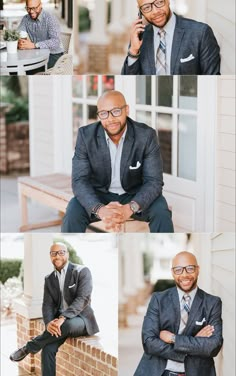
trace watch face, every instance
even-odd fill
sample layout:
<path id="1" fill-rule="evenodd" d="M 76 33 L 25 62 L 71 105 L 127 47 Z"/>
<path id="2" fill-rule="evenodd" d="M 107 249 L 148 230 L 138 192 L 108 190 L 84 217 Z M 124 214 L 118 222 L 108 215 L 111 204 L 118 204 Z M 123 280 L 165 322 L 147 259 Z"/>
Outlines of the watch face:
<path id="1" fill-rule="evenodd" d="M 132 211 L 135 213 L 139 210 L 139 206 L 136 202 L 132 202 L 131 200 L 130 206 Z"/>

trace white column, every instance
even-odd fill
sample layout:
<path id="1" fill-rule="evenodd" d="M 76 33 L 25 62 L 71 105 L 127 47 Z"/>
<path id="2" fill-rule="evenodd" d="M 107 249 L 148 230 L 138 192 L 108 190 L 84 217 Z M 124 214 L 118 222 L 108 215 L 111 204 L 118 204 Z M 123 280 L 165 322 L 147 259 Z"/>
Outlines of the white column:
<path id="1" fill-rule="evenodd" d="M 102 44 L 106 45 L 108 42 L 108 38 L 106 33 L 107 11 L 107 4 L 105 0 L 96 0 L 95 3 L 95 7 L 91 15 L 91 33 L 89 39 L 90 44 L 97 44 L 102 45 Z"/>
<path id="2" fill-rule="evenodd" d="M 127 1 L 124 0 L 123 3 L 123 13 L 124 11 L 123 17 L 123 21 L 124 27 L 131 27 L 132 22 L 137 18 L 138 14 L 138 10 L 137 3 L 135 0 L 131 0 Z"/>
<path id="3" fill-rule="evenodd" d="M 73 64 L 74 66 L 78 66 L 80 62 L 79 59 L 79 9 L 78 2 L 75 0 L 73 2 L 73 43 Z"/>
<path id="4" fill-rule="evenodd" d="M 111 21 L 108 27 L 108 30 L 112 33 L 117 34 L 121 34 L 125 31 L 124 28 L 122 17 L 122 1 L 112 0 L 111 7 Z"/>
<path id="5" fill-rule="evenodd" d="M 36 233 L 32 234 L 25 234 L 24 237 L 24 293 L 22 298 L 15 301 L 15 308 L 17 313 L 27 318 L 32 319 L 42 317 L 42 305 L 44 281 L 45 276 L 53 270 L 49 255 L 49 250 L 53 240 L 52 234 L 47 234 Z"/>

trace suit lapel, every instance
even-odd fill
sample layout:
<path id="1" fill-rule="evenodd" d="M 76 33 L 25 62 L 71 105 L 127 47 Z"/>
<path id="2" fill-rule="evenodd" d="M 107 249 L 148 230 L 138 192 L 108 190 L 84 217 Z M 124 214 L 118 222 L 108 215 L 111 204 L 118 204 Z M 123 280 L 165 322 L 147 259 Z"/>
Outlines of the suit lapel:
<path id="1" fill-rule="evenodd" d="M 111 162 L 110 153 L 105 136 L 105 132 L 102 126 L 100 124 L 97 135 L 98 149 L 100 153 L 101 151 L 101 156 L 103 160 L 102 169 L 102 173 L 103 175 L 106 174 L 106 178 L 107 178 L 110 185 L 111 180 L 111 174 L 112 176 L 111 167 Z"/>
<path id="2" fill-rule="evenodd" d="M 134 142 L 134 134 L 133 127 L 128 117 L 127 119 L 127 131 L 124 142 L 122 151 L 120 167 L 120 179 L 122 183 L 122 181 L 123 175 L 127 164 L 129 163 L 130 159 L 130 155 L 132 151 L 132 147 Z"/>
<path id="3" fill-rule="evenodd" d="M 145 40 L 143 44 L 143 45 L 147 46 L 146 49 L 145 53 L 147 57 L 150 73 L 151 74 L 155 75 L 156 73 L 155 61 L 154 54 L 154 40 L 153 29 L 152 25 L 147 25 L 146 28 L 144 35 L 145 36 Z"/>
<path id="4" fill-rule="evenodd" d="M 184 28 L 181 27 L 181 19 L 180 17 L 176 15 L 176 24 L 173 38 L 171 56 L 171 74 L 175 74 L 174 73 L 175 66 L 177 62 L 177 59 L 181 45 L 183 37 L 185 32 Z"/>
<path id="5" fill-rule="evenodd" d="M 175 313 L 174 331 L 174 333 L 178 333 L 179 328 L 180 324 L 180 306 L 178 292 L 176 286 L 171 292 L 171 299 L 170 306 L 172 305 L 174 309 Z"/>
<path id="6" fill-rule="evenodd" d="M 57 275 L 56 275 L 55 272 L 52 273 L 50 278 L 53 291 L 53 295 L 55 296 L 55 300 L 60 304 L 60 300 L 61 298 L 59 282 Z"/>
<path id="7" fill-rule="evenodd" d="M 189 315 L 186 327 L 184 331 L 184 334 L 189 329 L 196 318 L 198 319 L 199 308 L 202 303 L 202 298 L 200 290 L 198 289 L 193 301 Z"/>

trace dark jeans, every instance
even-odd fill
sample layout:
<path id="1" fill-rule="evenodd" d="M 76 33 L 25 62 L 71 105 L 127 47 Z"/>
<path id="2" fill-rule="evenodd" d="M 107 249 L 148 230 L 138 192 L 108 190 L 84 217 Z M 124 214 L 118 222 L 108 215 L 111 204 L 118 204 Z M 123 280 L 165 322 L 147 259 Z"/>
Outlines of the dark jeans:
<path id="1" fill-rule="evenodd" d="M 41 357 L 42 363 L 41 365 L 42 369 L 42 376 L 56 376 L 56 354 L 59 348 L 65 341 L 69 337 L 77 337 L 87 335 L 85 324 L 81 317 L 76 317 L 71 319 L 67 319 L 61 326 L 61 336 L 57 338 L 58 337 L 53 336 L 46 330 L 40 335 L 27 342 L 26 347 L 29 352 L 34 354 L 38 352 L 42 349 Z"/>
<path id="2" fill-rule="evenodd" d="M 143 212 L 132 215 L 132 218 L 139 221 L 144 221 L 149 223 L 150 232 L 155 233 L 170 233 L 174 232 L 173 224 L 171 217 L 171 212 L 168 208 L 165 198 L 161 195 L 155 200 L 153 202 L 148 209 L 144 210 Z M 62 232 L 67 233 L 84 233 L 88 225 L 93 222 L 97 221 L 97 218 L 91 218 L 75 197 L 69 203 L 63 220 L 62 227 Z M 126 204 L 132 200 L 133 196 L 127 193 L 120 195 L 113 193 L 106 193 L 96 192 L 99 199 L 105 205 L 112 201 L 117 201 L 122 204 Z"/>
<path id="3" fill-rule="evenodd" d="M 164 376 L 179 376 L 177 375 L 181 376 L 185 376 L 185 373 L 181 373 L 169 371 L 170 370 L 165 370 L 163 374 L 161 375 Z"/>

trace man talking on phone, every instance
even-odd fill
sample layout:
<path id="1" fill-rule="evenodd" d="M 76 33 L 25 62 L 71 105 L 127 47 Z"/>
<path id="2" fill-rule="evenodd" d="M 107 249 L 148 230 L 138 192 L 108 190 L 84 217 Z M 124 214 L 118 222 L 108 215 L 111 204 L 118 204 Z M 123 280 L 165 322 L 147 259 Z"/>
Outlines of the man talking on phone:
<path id="1" fill-rule="evenodd" d="M 130 39 L 127 56 L 122 69 L 122 74 L 127 75 L 215 75 L 220 74 L 220 50 L 217 42 L 212 30 L 207 24 L 199 22 L 176 15 L 170 8 L 170 0 L 158 0 L 151 2 L 148 0 L 137 0 L 139 11 L 138 17 L 132 25 Z"/>

